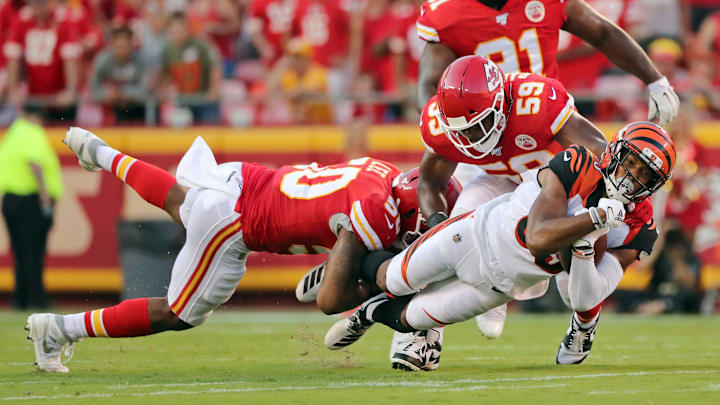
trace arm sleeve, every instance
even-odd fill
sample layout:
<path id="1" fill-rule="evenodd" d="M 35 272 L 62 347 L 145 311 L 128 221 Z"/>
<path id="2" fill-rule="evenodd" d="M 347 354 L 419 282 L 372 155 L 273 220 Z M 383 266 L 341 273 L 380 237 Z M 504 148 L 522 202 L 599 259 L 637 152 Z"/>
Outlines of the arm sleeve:
<path id="1" fill-rule="evenodd" d="M 650 222 L 642 225 L 639 229 L 634 231 L 632 230 L 623 244 L 615 249 L 634 249 L 638 251 L 638 259 L 651 254 L 654 244 L 658 237 L 658 233 L 656 223 L 653 219 Z"/>
<path id="2" fill-rule="evenodd" d="M 363 200 L 358 200 L 353 203 L 350 215 L 350 220 L 355 234 L 370 251 L 375 251 L 390 248 L 395 240 L 397 236 L 400 224 L 399 212 L 391 196 L 383 199 L 377 194 L 374 194 Z"/>
<path id="3" fill-rule="evenodd" d="M 575 108 L 573 98 L 566 90 L 562 83 L 557 80 L 551 79 L 546 79 L 546 88 L 544 92 L 548 121 L 550 132 L 554 135 L 561 130 L 572 114 Z"/>
<path id="4" fill-rule="evenodd" d="M 416 22 L 416 27 L 418 35 L 422 40 L 429 42 L 440 42 L 440 38 L 437 30 L 434 23 L 429 15 L 431 11 L 430 9 L 429 2 L 422 3 L 420 14 Z"/>
<path id="5" fill-rule="evenodd" d="M 574 311 L 587 311 L 593 308 L 606 299 L 615 289 L 621 280 L 624 274 L 623 269 L 619 261 L 611 253 L 604 254 L 597 267 L 594 262 L 594 257 L 588 258 L 580 258 L 573 255 L 571 261 L 571 268 L 569 276 L 568 293 L 571 305 Z"/>

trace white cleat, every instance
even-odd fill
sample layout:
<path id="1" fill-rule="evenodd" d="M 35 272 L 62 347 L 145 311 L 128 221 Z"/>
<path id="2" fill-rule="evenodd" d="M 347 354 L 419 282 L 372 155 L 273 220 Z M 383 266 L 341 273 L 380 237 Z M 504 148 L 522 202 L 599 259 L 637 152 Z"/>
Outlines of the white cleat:
<path id="1" fill-rule="evenodd" d="M 70 127 L 63 142 L 77 155 L 79 163 L 85 170 L 92 171 L 98 171 L 102 168 L 97 164 L 96 155 L 96 150 L 98 145 L 107 145 L 107 143 L 88 130 L 77 127 Z"/>
<path id="2" fill-rule="evenodd" d="M 444 328 L 433 328 L 433 329 L 411 333 L 412 338 L 408 341 L 406 345 L 394 353 L 391 359 L 392 368 L 407 371 L 432 371 L 438 368 L 441 353 Z"/>
<path id="3" fill-rule="evenodd" d="M 406 346 L 414 341 L 415 337 L 415 333 L 413 332 L 404 333 L 402 332 L 394 331 L 391 343 L 389 354 L 389 360 L 392 362 L 394 354 L 402 350 Z"/>
<path id="4" fill-rule="evenodd" d="M 486 312 L 476 317 L 477 326 L 481 333 L 490 339 L 497 339 L 502 335 L 507 315 L 507 304 L 503 304 L 503 305 L 493 308 Z"/>
<path id="5" fill-rule="evenodd" d="M 590 353 L 594 339 L 599 317 L 587 327 L 580 326 L 577 318 L 574 313 L 571 318 L 571 322 L 565 336 L 559 346 L 556 356 L 556 363 L 564 365 L 571 364 L 580 364 L 587 358 Z"/>
<path id="6" fill-rule="evenodd" d="M 53 372 L 68 373 L 69 369 L 64 364 L 70 360 L 73 354 L 74 342 L 64 333 L 62 325 L 62 316 L 48 313 L 41 314 L 33 314 L 28 317 L 25 328 L 29 333 L 28 339 L 32 340 L 34 347 L 36 359 L 35 363 L 40 371 Z M 60 357 L 64 349 L 67 359 L 63 362 Z"/>
<path id="7" fill-rule="evenodd" d="M 323 263 L 314 267 L 305 274 L 296 287 L 295 295 L 298 300 L 303 303 L 307 303 L 315 301 L 317 297 L 323 279 L 326 262 Z"/>

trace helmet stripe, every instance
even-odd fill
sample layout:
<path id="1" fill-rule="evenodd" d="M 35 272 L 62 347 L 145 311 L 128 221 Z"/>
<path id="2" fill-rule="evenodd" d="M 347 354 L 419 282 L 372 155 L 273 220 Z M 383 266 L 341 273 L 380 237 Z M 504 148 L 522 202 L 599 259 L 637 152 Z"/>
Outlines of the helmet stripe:
<path id="1" fill-rule="evenodd" d="M 648 137 L 642 136 L 637 136 L 630 140 L 626 139 L 625 142 L 632 144 L 633 141 L 643 141 L 648 143 L 654 146 L 664 154 L 667 162 L 668 162 L 669 166 L 667 169 L 668 174 L 672 169 L 673 162 L 667 150 L 656 140 Z M 640 149 L 639 153 L 642 154 L 642 152 Z"/>

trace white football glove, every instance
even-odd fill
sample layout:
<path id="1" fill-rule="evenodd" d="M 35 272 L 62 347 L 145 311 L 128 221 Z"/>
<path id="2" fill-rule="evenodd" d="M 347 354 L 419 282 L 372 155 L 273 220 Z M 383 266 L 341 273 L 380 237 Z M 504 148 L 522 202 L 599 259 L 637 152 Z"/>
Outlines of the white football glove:
<path id="1" fill-rule="evenodd" d="M 573 245 L 574 249 L 575 248 L 589 247 L 590 250 L 594 250 L 594 246 L 596 241 L 601 237 L 609 232 L 609 227 L 610 226 L 606 225 L 594 230 L 576 241 Z M 586 208 L 582 208 L 574 213 L 575 216 L 577 216 L 585 214 L 589 214 L 589 210 Z"/>
<path id="2" fill-rule="evenodd" d="M 679 110 L 679 99 L 673 88 L 670 84 L 666 77 L 662 78 L 648 85 L 649 93 L 649 109 L 648 120 L 652 121 L 656 120 L 660 126 L 664 127 L 675 118 Z"/>
<path id="3" fill-rule="evenodd" d="M 626 212 L 623 202 L 613 199 L 605 198 L 601 198 L 598 203 L 597 208 L 605 211 L 606 215 L 606 219 L 602 227 L 617 227 L 623 222 Z"/>

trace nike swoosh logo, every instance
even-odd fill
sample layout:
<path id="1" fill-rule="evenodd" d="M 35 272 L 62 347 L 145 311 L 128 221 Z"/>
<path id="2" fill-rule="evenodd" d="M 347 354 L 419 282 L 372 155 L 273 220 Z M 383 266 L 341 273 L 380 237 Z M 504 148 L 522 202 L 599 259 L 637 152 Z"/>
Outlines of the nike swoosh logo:
<path id="1" fill-rule="evenodd" d="M 556 92 L 554 88 L 551 88 L 552 92 L 552 95 L 550 96 L 549 97 L 550 100 L 556 100 L 557 96 L 556 97 Z"/>
<path id="2" fill-rule="evenodd" d="M 388 218 L 386 214 L 384 214 L 384 216 L 385 218 L 389 229 L 393 229 L 395 225 L 396 224 L 392 223 L 391 222 Z"/>
<path id="3" fill-rule="evenodd" d="M 571 160 L 571 156 L 569 152 L 567 151 L 565 151 L 563 158 L 566 162 Z"/>

